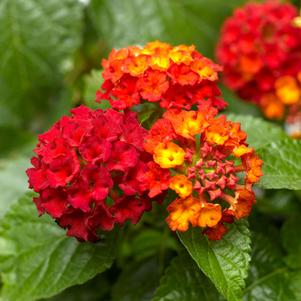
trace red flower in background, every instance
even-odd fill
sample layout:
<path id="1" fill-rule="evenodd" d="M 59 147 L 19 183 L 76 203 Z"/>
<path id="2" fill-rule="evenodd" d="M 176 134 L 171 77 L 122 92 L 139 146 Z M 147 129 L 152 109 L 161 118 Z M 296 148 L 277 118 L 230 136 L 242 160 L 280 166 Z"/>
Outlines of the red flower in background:
<path id="1" fill-rule="evenodd" d="M 82 106 L 72 110 L 72 117 L 64 117 L 45 133 L 39 136 L 39 142 L 35 150 L 37 156 L 32 158 L 33 167 L 27 170 L 30 187 L 40 194 L 34 200 L 40 214 L 47 213 L 57 220 L 59 225 L 68 229 L 68 235 L 74 236 L 80 240 L 94 241 L 98 239 L 97 229 L 111 230 L 116 223 L 123 224 L 127 219 L 136 223 L 144 212 L 151 209 L 151 202 L 147 194 L 148 186 L 143 175 L 147 172 L 150 157 L 143 149 L 143 142 L 147 132 L 139 124 L 134 113 L 130 112 L 120 113 L 113 110 L 104 111 L 100 110 L 93 111 Z"/>
<path id="2" fill-rule="evenodd" d="M 217 110 L 209 106 L 200 106 L 198 111 L 186 111 L 168 110 L 153 126 L 150 130 L 144 145 L 146 150 L 152 155 L 154 160 L 146 177 L 150 185 L 149 197 L 152 197 L 169 188 L 177 192 L 178 198 L 170 203 L 167 209 L 169 213 L 167 222 L 172 231 L 186 231 L 190 225 L 202 228 L 204 233 L 211 239 L 220 239 L 227 230 L 225 223 L 231 223 L 236 219 L 240 219 L 249 215 L 256 198 L 252 190 L 253 184 L 259 181 L 262 174 L 261 168 L 262 162 L 252 149 L 246 143 L 247 134 L 240 129 L 240 124 L 229 121 L 223 116 L 215 117 Z"/>
<path id="3" fill-rule="evenodd" d="M 102 65 L 104 69 L 103 74 L 104 81 L 101 87 L 97 92 L 97 101 L 101 101 L 102 99 L 109 100 L 113 108 L 120 110 L 127 109 L 144 101 L 157 102 L 162 107 L 167 109 L 172 108 L 183 108 L 190 109 L 193 105 L 200 104 L 206 101 L 218 109 L 222 109 L 227 105 L 220 97 L 220 91 L 217 85 L 218 76 L 217 72 L 221 70 L 220 66 L 216 65 L 210 60 L 197 52 L 194 46 L 189 46 L 181 45 L 174 47 L 168 44 L 157 41 L 146 44 L 144 47 L 130 47 L 117 50 L 113 49 L 109 56 L 108 60 L 103 60 Z"/>
<path id="4" fill-rule="evenodd" d="M 301 28 L 297 26 L 294 21 L 298 14 L 296 8 L 291 4 L 278 1 L 268 1 L 264 3 L 250 3 L 241 8 L 237 9 L 234 13 L 225 23 L 222 29 L 220 40 L 217 49 L 217 58 L 224 68 L 224 81 L 228 87 L 237 92 L 239 96 L 246 100 L 251 101 L 258 105 L 262 110 L 266 117 L 273 119 L 280 119 L 284 117 L 286 107 L 301 101 Z"/>

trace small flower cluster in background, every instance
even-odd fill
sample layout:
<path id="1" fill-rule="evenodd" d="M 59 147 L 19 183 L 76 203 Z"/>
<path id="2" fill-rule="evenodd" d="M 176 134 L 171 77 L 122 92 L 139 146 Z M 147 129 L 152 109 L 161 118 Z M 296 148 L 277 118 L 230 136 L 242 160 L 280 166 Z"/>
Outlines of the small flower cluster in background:
<path id="1" fill-rule="evenodd" d="M 278 1 L 268 1 L 261 3 L 248 3 L 244 7 L 236 9 L 233 15 L 227 19 L 223 26 L 220 39 L 217 48 L 217 56 L 218 60 L 224 68 L 223 77 L 225 84 L 234 91 L 242 98 L 259 106 L 265 116 L 270 119 L 282 120 L 287 118 L 288 133 L 293 136 L 301 135 L 300 103 L 301 99 L 301 30 L 297 9 L 291 4 Z"/>
<path id="2" fill-rule="evenodd" d="M 103 61 L 103 74 L 104 82 L 97 94 L 97 100 L 105 99 L 109 100 L 113 109 L 101 110 L 92 110 L 83 106 L 73 109 L 70 117 L 63 117 L 45 133 L 39 136 L 39 142 L 35 150 L 36 156 L 32 158 L 33 167 L 27 170 L 30 186 L 40 195 L 34 199 L 40 214 L 46 213 L 53 217 L 61 227 L 69 229 L 67 234 L 81 240 L 95 241 L 99 238 L 97 230 L 111 231 L 115 224 L 122 225 L 127 219 L 136 224 L 144 212 L 150 210 L 153 199 L 161 204 L 168 189 L 175 191 L 177 196 L 167 204 L 168 216 L 166 220 L 171 230 L 186 231 L 190 227 L 200 227 L 209 239 L 218 240 L 227 232 L 226 224 L 249 215 L 256 198 L 252 188 L 262 175 L 262 161 L 246 142 L 247 134 L 240 129 L 240 124 L 229 121 L 225 116 L 217 116 L 218 111 L 225 107 L 226 103 L 221 97 L 217 84 L 220 67 L 196 51 L 194 46 L 179 45 L 175 47 L 157 41 L 148 44 L 144 47 L 131 47 L 112 51 L 108 60 Z M 135 105 L 146 101 L 157 102 L 165 111 L 162 118 L 158 118 L 149 130 L 144 129 L 139 123 L 135 114 L 130 109 Z"/>

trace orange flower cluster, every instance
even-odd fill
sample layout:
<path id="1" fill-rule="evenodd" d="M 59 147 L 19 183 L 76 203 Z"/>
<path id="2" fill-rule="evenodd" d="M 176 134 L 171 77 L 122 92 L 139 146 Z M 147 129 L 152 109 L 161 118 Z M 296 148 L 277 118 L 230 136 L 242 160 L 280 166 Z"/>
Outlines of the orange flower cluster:
<path id="1" fill-rule="evenodd" d="M 235 220 L 248 216 L 255 201 L 255 195 L 252 189 L 253 184 L 259 181 L 262 174 L 261 168 L 262 161 L 246 143 L 247 134 L 240 129 L 240 124 L 228 121 L 225 116 L 216 117 L 217 110 L 207 105 L 199 106 L 199 111 L 170 110 L 164 113 L 163 118 L 159 119 L 150 130 L 144 145 L 146 151 L 152 154 L 154 162 L 150 165 L 146 177 L 150 184 L 150 191 L 149 196 L 153 197 L 169 187 L 177 193 L 178 198 L 169 204 L 167 222 L 172 231 L 186 231 L 190 226 L 203 228 L 203 232 L 212 240 L 220 239 L 227 230 L 225 223 L 231 223 Z"/>
<path id="2" fill-rule="evenodd" d="M 156 102 L 163 108 L 181 108 L 189 109 L 194 105 L 200 104 L 205 101 L 218 109 L 222 109 L 227 105 L 220 97 L 220 91 L 217 85 L 218 76 L 218 72 L 222 69 L 210 60 L 199 53 L 194 46 L 181 45 L 174 47 L 166 43 L 155 41 L 149 43 L 143 47 L 132 46 L 118 50 L 113 49 L 109 56 L 108 60 L 103 60 L 102 65 L 104 69 L 102 74 L 104 81 L 100 89 L 96 94 L 96 100 L 100 102 L 102 100 L 109 100 L 113 108 L 121 110 L 137 105 L 143 101 Z"/>
<path id="3" fill-rule="evenodd" d="M 296 8 L 291 4 L 278 1 L 267 1 L 262 3 L 249 3 L 242 8 L 238 8 L 230 18 L 224 24 L 217 50 L 217 56 L 220 62 L 224 67 L 224 80 L 227 86 L 236 91 L 241 98 L 253 102 L 259 106 L 267 118 L 274 119 L 281 119 L 285 116 L 286 108 L 301 102 L 301 32 L 300 19 Z"/>

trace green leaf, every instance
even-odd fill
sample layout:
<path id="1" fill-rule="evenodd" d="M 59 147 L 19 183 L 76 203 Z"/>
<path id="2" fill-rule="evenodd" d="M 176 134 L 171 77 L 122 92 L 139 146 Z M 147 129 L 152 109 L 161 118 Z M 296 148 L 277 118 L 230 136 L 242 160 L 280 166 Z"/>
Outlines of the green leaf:
<path id="1" fill-rule="evenodd" d="M 241 123 L 241 127 L 248 135 L 247 141 L 251 147 L 258 149 L 263 147 L 272 142 L 280 140 L 286 138 L 287 136 L 283 130 L 278 126 L 270 122 L 268 122 L 260 118 L 244 115 L 229 114 L 227 117 L 229 120 Z"/>
<path id="2" fill-rule="evenodd" d="M 134 259 L 138 261 L 154 255 L 159 252 L 163 249 L 177 250 L 177 246 L 174 238 L 164 231 L 161 231 L 153 229 L 141 229 L 141 231 L 135 236 L 131 242 L 132 251 L 131 252 Z"/>
<path id="3" fill-rule="evenodd" d="M 295 297 L 295 301 L 300 301 L 301 299 L 301 270 L 297 270 L 299 271 L 295 271 L 291 272 L 288 274 L 289 284 L 291 291 L 293 291 Z"/>
<path id="4" fill-rule="evenodd" d="M 71 56 L 79 45 L 81 32 L 82 6 L 79 1 L 69 0 L 53 0 L 49 1 L 39 0 L 2 0 L 0 4 L 0 86 L 1 95 L 0 102 L 1 112 L 3 106 L 7 113 L 22 119 L 27 118 L 27 122 L 35 114 L 42 111 L 50 102 L 49 95 L 54 95 L 61 86 L 64 73 L 72 67 Z"/>
<path id="5" fill-rule="evenodd" d="M 230 0 L 226 1 L 214 0 L 192 0 L 188 1 L 160 0 L 129 0 L 125 1 L 113 0 L 92 0 L 88 9 L 89 14 L 100 37 L 110 50 L 113 47 L 126 47 L 132 44 L 142 44 L 157 39 L 175 44 L 195 44 L 203 54 L 212 57 L 214 53 L 214 48 L 218 38 L 220 27 L 225 17 L 231 14 L 233 8 L 245 2 L 244 0 Z"/>
<path id="6" fill-rule="evenodd" d="M 152 259 L 142 262 L 131 264 L 122 272 L 119 278 L 113 288 L 112 297 L 112 301 L 150 301 L 154 294 L 155 290 L 159 284 L 160 274 L 160 269 L 157 261 L 153 257 Z"/>
<path id="7" fill-rule="evenodd" d="M 264 162 L 263 167 L 263 176 L 260 182 L 260 186 L 267 189 L 282 189 L 282 188 L 294 190 L 301 190 L 301 141 L 288 139 L 277 140 L 270 143 L 258 151 L 261 158 Z"/>
<path id="8" fill-rule="evenodd" d="M 93 109 L 103 109 L 110 108 L 110 104 L 109 101 L 104 100 L 100 103 L 95 102 L 96 96 L 96 92 L 100 87 L 103 81 L 102 74 L 101 76 L 102 70 L 92 70 L 90 74 L 84 76 L 84 92 L 83 90 L 84 103 L 89 107 Z"/>
<path id="9" fill-rule="evenodd" d="M 237 300 L 241 300 L 242 294 L 245 284 L 245 279 L 247 276 L 250 257 L 250 247 L 251 241 L 247 221 L 244 220 L 232 225 L 231 230 L 219 241 L 209 241 L 205 236 L 201 234 L 199 229 L 190 229 L 188 232 L 178 233 L 181 241 L 204 274 L 212 281 L 218 290 L 228 301 Z"/>
<path id="10" fill-rule="evenodd" d="M 300 216 L 294 216 L 286 220 L 281 230 L 281 232 L 282 244 L 287 253 L 286 260 L 286 262 L 292 269 L 301 268 L 301 255 L 300 257 L 301 249 L 300 233 L 301 229 L 301 221 L 299 217 Z"/>
<path id="11" fill-rule="evenodd" d="M 3 288 L 2 289 L 2 296 L 4 300 L 26 301 L 49 297 L 58 293 L 64 289 L 70 286 L 83 283 L 111 266 L 114 257 L 114 253 L 116 246 L 116 232 L 106 236 L 99 242 L 94 244 L 90 243 L 81 243 L 72 238 L 66 236 L 65 231 L 57 226 L 53 220 L 48 216 L 38 217 L 36 208 L 32 201 L 33 193 L 26 193 L 12 208 L 2 220 L 0 226 L 0 269 L 2 273 Z"/>
<path id="12" fill-rule="evenodd" d="M 179 256 L 173 259 L 170 265 L 167 269 L 164 276 L 161 279 L 160 286 L 157 290 L 154 299 L 151 301 L 213 301 L 224 300 L 210 281 L 200 270 L 192 259 L 186 254 L 180 254 Z"/>
<path id="13" fill-rule="evenodd" d="M 153 114 L 157 111 L 161 112 L 160 111 L 160 109 L 157 104 L 149 102 L 148 102 L 141 104 L 134 107 L 134 111 L 138 113 L 139 120 L 142 124 L 148 120 L 151 116 Z"/>
<path id="14" fill-rule="evenodd" d="M 160 118 L 164 112 L 164 110 L 157 105 L 159 104 L 149 102 L 145 102 L 145 103 L 137 105 L 132 108 L 132 110 L 138 114 L 138 118 L 143 127 L 147 129 L 150 129 L 154 122 Z"/>
<path id="15" fill-rule="evenodd" d="M 283 260 L 283 255 L 279 246 L 274 242 L 272 237 L 263 234 L 255 231 L 252 240 L 252 259 L 250 265 L 250 271 L 245 291 L 244 300 L 247 301 L 270 301 L 274 300 L 285 301 L 296 301 L 294 293 L 290 287 L 290 281 L 287 268 L 284 264 Z"/>
<path id="16" fill-rule="evenodd" d="M 54 297 L 46 300 L 50 301 L 99 301 L 104 300 L 102 301 L 107 301 L 110 293 L 110 286 L 109 279 L 105 278 L 105 273 L 99 275 L 85 283 L 81 285 L 77 285 L 69 288 L 65 290 L 60 294 L 59 294 Z"/>
<path id="17" fill-rule="evenodd" d="M 30 165 L 30 159 L 26 156 L 20 156 L 14 157 L 8 159 L 4 159 L 0 160 L 0 189 L 1 193 L 0 198 L 0 219 L 8 211 L 11 205 L 15 202 L 27 191 L 28 187 L 28 182 L 27 177 L 25 171 Z"/>

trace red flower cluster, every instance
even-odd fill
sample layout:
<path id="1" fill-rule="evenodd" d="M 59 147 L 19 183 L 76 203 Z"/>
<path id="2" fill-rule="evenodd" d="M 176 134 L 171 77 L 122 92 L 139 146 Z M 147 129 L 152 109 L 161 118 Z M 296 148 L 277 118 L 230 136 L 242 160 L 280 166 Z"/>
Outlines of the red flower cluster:
<path id="1" fill-rule="evenodd" d="M 171 230 L 186 231 L 190 224 L 195 227 L 201 227 L 210 239 L 220 239 L 227 230 L 224 224 L 248 216 L 255 201 L 255 195 L 252 190 L 253 184 L 259 181 L 262 174 L 261 168 L 262 162 L 252 149 L 246 143 L 247 134 L 240 130 L 240 124 L 227 121 L 225 116 L 215 117 L 217 110 L 211 107 L 203 106 L 197 111 L 168 111 L 152 127 L 144 145 L 146 150 L 154 157 L 147 175 L 150 186 L 149 196 L 152 197 L 169 188 L 175 191 L 179 198 L 173 201 L 167 208 L 169 213 L 167 222 Z"/>
<path id="2" fill-rule="evenodd" d="M 34 167 L 27 170 L 30 185 L 40 196 L 34 199 L 40 214 L 47 213 L 57 220 L 59 225 L 68 229 L 68 235 L 74 236 L 80 240 L 94 241 L 98 239 L 96 231 L 100 229 L 105 230 L 111 230 L 115 223 L 122 224 L 127 220 L 131 220 L 134 224 L 138 221 L 143 212 L 151 209 L 151 203 L 147 195 L 148 186 L 144 179 L 144 175 L 147 169 L 149 155 L 143 151 L 143 142 L 146 132 L 139 124 L 134 113 L 130 112 L 120 113 L 113 110 L 104 111 L 100 110 L 93 111 L 88 108 L 82 106 L 72 110 L 72 117 L 64 117 L 45 133 L 39 136 L 39 142 L 35 150 L 37 156 L 32 158 L 32 163 Z"/>
<path id="3" fill-rule="evenodd" d="M 280 1 L 268 1 L 264 3 L 250 3 L 236 10 L 233 16 L 226 21 L 223 27 L 220 40 L 217 49 L 217 56 L 220 62 L 224 67 L 224 81 L 230 88 L 234 90 L 244 99 L 253 102 L 259 106 L 268 118 L 277 119 L 283 118 L 285 111 L 285 107 L 297 103 L 301 98 L 301 29 L 294 21 L 298 15 L 296 9 L 293 5 L 286 3 L 280 3 Z"/>
<path id="4" fill-rule="evenodd" d="M 194 105 L 207 101 L 213 106 L 219 109 L 225 108 L 226 104 L 220 97 L 220 91 L 217 85 L 218 76 L 217 72 L 222 69 L 210 60 L 197 52 L 194 46 L 189 46 L 181 45 L 174 47 L 168 44 L 157 41 L 146 44 L 144 48 L 136 47 L 130 47 L 117 50 L 113 49 L 109 56 L 108 60 L 103 60 L 102 65 L 104 69 L 103 74 L 104 81 L 99 91 L 97 91 L 97 101 L 101 101 L 102 99 L 109 100 L 113 108 L 121 110 L 131 107 L 138 104 L 142 101 L 158 102 L 162 108 L 184 108 L 189 109 Z"/>

